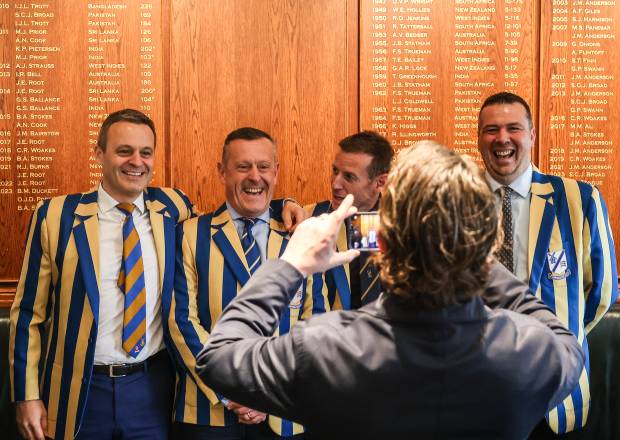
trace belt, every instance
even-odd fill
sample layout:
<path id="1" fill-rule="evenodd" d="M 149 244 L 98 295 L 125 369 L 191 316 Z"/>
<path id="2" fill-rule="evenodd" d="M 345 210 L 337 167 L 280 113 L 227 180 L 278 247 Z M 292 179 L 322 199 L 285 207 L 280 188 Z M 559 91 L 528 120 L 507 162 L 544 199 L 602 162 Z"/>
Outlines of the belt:
<path id="1" fill-rule="evenodd" d="M 93 373 L 105 375 L 112 378 L 118 377 L 122 377 L 139 372 L 145 372 L 149 370 L 147 369 L 166 355 L 166 350 L 161 350 L 144 361 L 135 363 L 116 364 L 104 365 L 97 364 L 93 366 Z"/>

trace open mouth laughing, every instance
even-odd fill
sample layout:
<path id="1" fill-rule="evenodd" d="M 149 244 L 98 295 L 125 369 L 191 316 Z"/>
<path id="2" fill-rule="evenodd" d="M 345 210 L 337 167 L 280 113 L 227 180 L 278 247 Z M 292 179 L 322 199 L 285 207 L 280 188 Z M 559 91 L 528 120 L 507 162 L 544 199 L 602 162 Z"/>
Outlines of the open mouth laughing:
<path id="1" fill-rule="evenodd" d="M 147 174 L 147 171 L 143 171 L 127 170 L 121 170 L 122 173 L 128 176 L 133 177 L 141 177 Z"/>
<path id="2" fill-rule="evenodd" d="M 255 196 L 262 195 L 265 190 L 265 188 L 261 187 L 248 187 L 242 189 L 243 193 L 251 196 Z"/>
<path id="3" fill-rule="evenodd" d="M 500 160 L 508 159 L 513 158 L 516 154 L 516 150 L 514 149 L 497 149 L 499 150 L 494 150 L 493 153 L 494 157 Z"/>

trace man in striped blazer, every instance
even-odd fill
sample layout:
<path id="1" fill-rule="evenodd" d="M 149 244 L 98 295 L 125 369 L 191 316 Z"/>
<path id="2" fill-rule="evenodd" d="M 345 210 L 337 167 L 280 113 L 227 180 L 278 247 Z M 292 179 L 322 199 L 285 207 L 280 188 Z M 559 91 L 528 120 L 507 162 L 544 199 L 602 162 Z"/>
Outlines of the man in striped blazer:
<path id="1" fill-rule="evenodd" d="M 332 198 L 304 208 L 310 216 L 318 216 L 338 208 L 346 195 L 353 194 L 354 204 L 359 211 L 377 211 L 381 192 L 386 180 L 394 152 L 388 140 L 374 131 L 364 131 L 347 137 L 341 140 L 332 164 L 332 174 L 331 178 Z M 365 252 L 349 263 L 330 269 L 324 276 L 324 285 L 319 284 L 318 277 L 313 285 L 314 290 L 324 289 L 327 293 L 330 310 L 345 310 L 356 309 L 377 299 L 380 292 L 380 285 L 378 281 L 378 274 L 374 266 L 366 263 L 369 254 Z M 349 246 L 346 225 L 340 227 L 337 243 L 338 250 L 347 250 Z"/>
<path id="2" fill-rule="evenodd" d="M 531 165 L 531 150 L 536 134 L 528 104 L 520 97 L 511 93 L 503 92 L 488 97 L 479 112 L 478 147 L 486 167 L 486 176 L 502 205 L 503 215 L 504 242 L 497 255 L 498 259 L 520 279 L 526 282 L 531 290 L 549 306 L 578 339 L 586 355 L 586 362 L 578 385 L 564 401 L 550 412 L 533 433 L 531 438 L 544 438 L 582 428 L 586 423 L 590 402 L 588 348 L 586 336 L 616 300 L 618 294 L 615 250 L 605 204 L 597 188 L 587 183 L 543 173 Z"/>
<path id="3" fill-rule="evenodd" d="M 150 118 L 136 110 L 124 109 L 109 115 L 101 127 L 95 154 L 104 174 L 101 184 L 90 192 L 61 196 L 39 202 L 31 220 L 23 266 L 11 314 L 10 357 L 10 375 L 19 431 L 25 439 L 110 439 L 121 434 L 124 439 L 167 439 L 173 386 L 172 366 L 165 350 L 162 314 L 162 292 L 172 288 L 174 265 L 174 226 L 193 215 L 192 204 L 179 190 L 147 187 L 153 174 L 156 139 L 154 125 Z"/>
<path id="4" fill-rule="evenodd" d="M 174 436 L 180 439 L 233 439 L 302 438 L 303 427 L 292 422 L 269 416 L 254 410 L 240 406 L 215 393 L 204 384 L 195 371 L 196 359 L 221 313 L 263 261 L 279 258 L 288 242 L 288 234 L 282 222 L 281 213 L 271 200 L 280 168 L 276 158 L 276 146 L 269 134 L 255 128 L 245 127 L 233 131 L 226 138 L 218 172 L 225 189 L 226 200 L 216 211 L 187 221 L 177 228 L 177 251 L 174 290 L 167 313 L 169 328 L 179 366 L 174 407 Z M 320 292 L 314 299 L 303 287 L 297 293 L 281 317 L 278 333 L 285 334 L 297 320 L 326 309 Z"/>

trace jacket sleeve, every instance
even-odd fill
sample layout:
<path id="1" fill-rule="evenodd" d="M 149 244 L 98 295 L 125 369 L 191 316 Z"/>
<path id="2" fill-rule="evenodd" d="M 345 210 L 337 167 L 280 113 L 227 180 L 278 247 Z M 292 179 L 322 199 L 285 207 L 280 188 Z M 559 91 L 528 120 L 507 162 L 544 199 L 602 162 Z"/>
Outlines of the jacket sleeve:
<path id="1" fill-rule="evenodd" d="M 46 218 L 49 201 L 41 201 L 37 206 L 31 219 L 24 258 L 15 298 L 10 313 L 10 328 L 9 351 L 10 377 L 12 388 L 12 401 L 18 401 L 39 399 L 39 362 L 41 357 L 42 345 L 41 335 L 44 334 L 44 325 L 48 317 L 47 309 L 52 287 L 52 262 L 50 256 Z"/>
<path id="2" fill-rule="evenodd" d="M 190 378 L 194 380 L 201 391 L 205 394 L 212 404 L 218 403 L 219 399 L 212 390 L 208 388 L 196 373 L 196 360 L 198 355 L 203 348 L 209 336 L 208 331 L 202 326 L 198 314 L 198 275 L 196 265 L 195 250 L 197 244 L 195 230 L 198 222 L 192 221 L 178 225 L 176 229 L 176 243 L 177 247 L 175 269 L 174 285 L 169 313 L 167 319 L 175 357 L 178 364 Z"/>
<path id="3" fill-rule="evenodd" d="M 608 213 L 604 200 L 597 189 L 593 188 L 591 198 L 584 213 L 583 244 L 583 276 L 585 303 L 584 324 L 586 333 L 590 332 L 617 299 L 618 295 L 618 287 L 617 282 L 618 278 L 614 243 L 608 218 Z"/>
<path id="4" fill-rule="evenodd" d="M 184 192 L 179 189 L 174 189 L 177 195 L 178 196 L 173 198 L 173 201 L 179 213 L 179 216 L 177 222 L 180 223 L 190 218 L 200 215 L 200 213 L 185 194 Z"/>
<path id="5" fill-rule="evenodd" d="M 300 422 L 300 408 L 296 406 L 295 383 L 295 340 L 299 341 L 305 327 L 305 322 L 298 322 L 288 334 L 276 337 L 272 336 L 278 325 L 279 317 L 299 287 L 303 279 L 301 274 L 289 264 L 281 260 L 271 260 L 262 264 L 259 270 L 253 275 L 237 297 L 226 308 L 217 322 L 205 347 L 198 360 L 198 372 L 205 382 L 218 392 L 249 407 L 255 408 L 286 419 Z"/>

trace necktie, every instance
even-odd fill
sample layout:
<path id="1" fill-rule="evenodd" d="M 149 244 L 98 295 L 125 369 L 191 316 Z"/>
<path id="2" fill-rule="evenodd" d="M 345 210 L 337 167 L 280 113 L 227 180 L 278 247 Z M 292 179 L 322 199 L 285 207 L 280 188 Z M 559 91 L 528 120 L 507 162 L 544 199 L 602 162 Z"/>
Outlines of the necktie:
<path id="1" fill-rule="evenodd" d="M 123 349 L 131 356 L 136 358 L 145 345 L 146 339 L 146 297 L 143 262 L 139 237 L 133 221 L 132 213 L 135 207 L 132 203 L 122 203 L 117 205 L 118 209 L 126 215 L 123 225 L 123 254 L 118 282 L 118 286 L 125 296 L 122 338 Z"/>
<path id="2" fill-rule="evenodd" d="M 360 263 L 359 277 L 360 276 L 361 305 L 367 304 L 377 299 L 380 293 L 381 287 L 378 281 L 379 276 L 376 268 L 374 264 L 370 263 L 370 252 L 362 252 L 359 257 Z"/>
<path id="3" fill-rule="evenodd" d="M 241 239 L 242 244 L 245 254 L 246 261 L 251 274 L 252 274 L 257 270 L 261 263 L 261 258 L 260 251 L 252 233 L 252 228 L 259 220 L 255 218 L 250 218 L 245 217 L 241 219 L 244 221 L 244 227 Z"/>
<path id="4" fill-rule="evenodd" d="M 514 273 L 513 260 L 513 231 L 512 220 L 511 195 L 513 191 L 510 187 L 504 186 L 498 190 L 502 199 L 502 226 L 504 237 L 501 248 L 497 251 L 496 255 L 499 261 L 509 270 Z"/>

